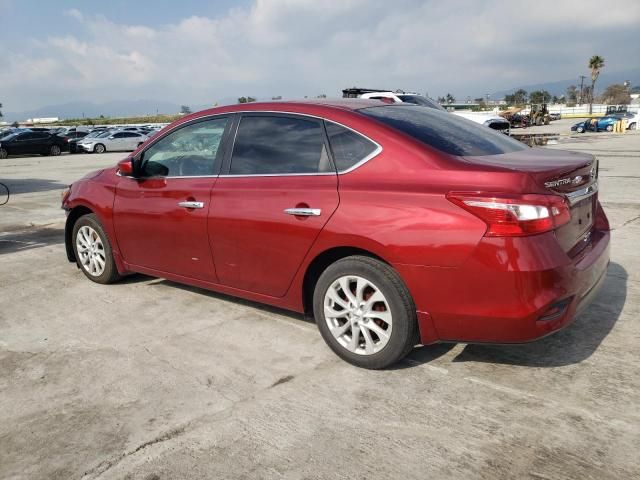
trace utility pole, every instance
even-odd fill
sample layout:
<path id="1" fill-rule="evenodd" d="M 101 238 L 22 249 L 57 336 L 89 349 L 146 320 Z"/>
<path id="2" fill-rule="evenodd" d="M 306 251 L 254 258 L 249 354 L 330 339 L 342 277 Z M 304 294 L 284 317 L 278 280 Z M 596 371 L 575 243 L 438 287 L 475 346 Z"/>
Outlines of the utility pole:
<path id="1" fill-rule="evenodd" d="M 579 78 L 581 79 L 580 88 L 580 98 L 578 104 L 579 105 L 583 104 L 582 103 L 583 97 L 583 83 L 586 76 L 582 75 L 580 75 Z"/>

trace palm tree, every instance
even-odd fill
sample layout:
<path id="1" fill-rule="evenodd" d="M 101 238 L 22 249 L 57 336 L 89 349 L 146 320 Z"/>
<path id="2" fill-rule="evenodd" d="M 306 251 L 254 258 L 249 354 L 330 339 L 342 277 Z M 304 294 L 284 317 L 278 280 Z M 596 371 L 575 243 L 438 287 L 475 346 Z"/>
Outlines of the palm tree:
<path id="1" fill-rule="evenodd" d="M 605 66 L 604 58 L 598 55 L 593 55 L 589 60 L 588 66 L 591 70 L 591 78 L 592 82 L 591 87 L 590 101 L 589 114 L 592 114 L 592 109 L 594 97 L 595 88 L 595 84 L 601 69 Z"/>

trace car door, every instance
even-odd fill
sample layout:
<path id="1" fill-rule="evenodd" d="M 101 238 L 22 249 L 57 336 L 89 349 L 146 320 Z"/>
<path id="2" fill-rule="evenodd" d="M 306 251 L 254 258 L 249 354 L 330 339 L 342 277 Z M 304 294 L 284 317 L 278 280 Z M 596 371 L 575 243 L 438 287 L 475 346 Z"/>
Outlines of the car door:
<path id="1" fill-rule="evenodd" d="M 193 279 L 215 282 L 216 278 L 207 232 L 207 216 L 210 206 L 210 195 L 222 162 L 222 139 L 228 130 L 229 118 L 219 116 L 181 126 L 160 138 L 138 155 L 134 161 L 137 178 L 121 177 L 116 188 L 114 206 L 114 220 L 117 242 L 124 259 L 129 264 L 156 272 L 161 276 L 163 272 L 170 273 Z"/>
<path id="2" fill-rule="evenodd" d="M 138 133 L 132 132 L 125 132 L 125 136 L 123 142 L 123 150 L 134 150 L 137 148 L 138 144 L 143 142 L 143 138 Z"/>
<path id="3" fill-rule="evenodd" d="M 292 115 L 262 114 L 243 114 L 237 125 L 233 149 L 213 190 L 209 215 L 209 235 L 219 282 L 231 287 L 280 298 L 285 294 L 303 260 L 320 232 L 338 206 L 337 174 L 330 160 L 322 122 L 316 118 Z"/>
<path id="4" fill-rule="evenodd" d="M 35 137 L 35 132 L 22 132 L 15 138 L 11 149 L 13 154 L 17 154 L 20 155 L 32 153 L 33 144 Z"/>
<path id="5" fill-rule="evenodd" d="M 105 142 L 107 145 L 107 150 L 112 151 L 119 151 L 126 150 L 126 138 L 127 132 L 117 132 L 112 135 L 106 138 Z"/>

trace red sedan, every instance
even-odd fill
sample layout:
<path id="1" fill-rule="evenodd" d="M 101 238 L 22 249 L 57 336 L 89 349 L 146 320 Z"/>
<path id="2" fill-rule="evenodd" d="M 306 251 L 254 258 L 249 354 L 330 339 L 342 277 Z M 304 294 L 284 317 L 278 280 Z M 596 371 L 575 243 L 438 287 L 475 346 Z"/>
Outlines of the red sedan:
<path id="1" fill-rule="evenodd" d="M 446 341 L 516 343 L 534 340 L 564 327 L 588 304 L 603 281 L 609 260 L 609 224 L 598 198 L 598 162 L 590 155 L 528 147 L 500 133 L 452 115 L 425 107 L 360 100 L 329 102 L 256 103 L 217 108 L 190 115 L 169 126 L 113 168 L 92 173 L 71 185 L 62 198 L 66 213 L 66 255 L 93 281 L 108 284 L 134 271 L 314 315 L 322 336 L 335 353 L 356 366 L 381 369 L 403 358 L 416 345 Z"/>

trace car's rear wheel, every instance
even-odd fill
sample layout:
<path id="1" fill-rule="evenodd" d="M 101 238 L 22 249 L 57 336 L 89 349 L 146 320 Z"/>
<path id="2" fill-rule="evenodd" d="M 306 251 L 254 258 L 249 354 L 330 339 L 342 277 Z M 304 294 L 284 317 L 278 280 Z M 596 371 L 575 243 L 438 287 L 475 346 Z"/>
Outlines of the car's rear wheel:
<path id="1" fill-rule="evenodd" d="M 57 145 L 52 145 L 49 150 L 49 154 L 52 156 L 59 156 L 61 153 L 61 148 Z"/>
<path id="2" fill-rule="evenodd" d="M 102 144 L 98 144 L 94 146 L 94 152 L 100 154 L 104 153 L 106 151 L 106 147 Z"/>
<path id="3" fill-rule="evenodd" d="M 8 153 L 6 149 L 0 148 L 0 159 L 6 159 L 8 157 Z"/>
<path id="4" fill-rule="evenodd" d="M 76 222 L 73 229 L 73 246 L 77 264 L 84 274 L 91 280 L 98 283 L 105 284 L 113 283 L 121 278 L 117 270 L 113 257 L 111 246 L 102 226 L 97 218 L 93 213 L 80 217 Z"/>
<path id="5" fill-rule="evenodd" d="M 336 354 L 348 362 L 359 367 L 374 369 L 384 368 L 402 359 L 418 341 L 417 330 L 416 310 L 408 290 L 396 272 L 388 265 L 378 260 L 363 256 L 353 256 L 339 260 L 328 267 L 318 279 L 314 292 L 314 313 L 317 325 L 325 341 Z"/>

